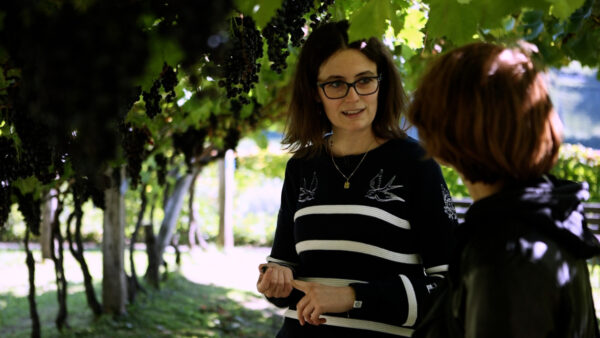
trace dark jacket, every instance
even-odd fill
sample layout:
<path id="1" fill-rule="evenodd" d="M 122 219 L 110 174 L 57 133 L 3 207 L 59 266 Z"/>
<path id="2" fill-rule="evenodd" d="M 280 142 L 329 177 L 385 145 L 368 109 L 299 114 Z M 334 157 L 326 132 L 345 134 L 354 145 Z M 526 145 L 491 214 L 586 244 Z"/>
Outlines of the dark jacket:
<path id="1" fill-rule="evenodd" d="M 580 184 L 546 177 L 530 184 L 507 187 L 498 193 L 475 202 L 466 213 L 465 222 L 457 228 L 458 245 L 450 263 L 448 283 L 442 288 L 434 306 L 412 337 L 464 337 L 475 338 L 502 337 L 521 337 L 526 338 L 547 337 L 574 338 L 599 337 L 586 260 L 600 253 L 600 246 L 596 238 L 589 230 L 583 216 L 582 200 L 588 197 L 587 184 Z"/>

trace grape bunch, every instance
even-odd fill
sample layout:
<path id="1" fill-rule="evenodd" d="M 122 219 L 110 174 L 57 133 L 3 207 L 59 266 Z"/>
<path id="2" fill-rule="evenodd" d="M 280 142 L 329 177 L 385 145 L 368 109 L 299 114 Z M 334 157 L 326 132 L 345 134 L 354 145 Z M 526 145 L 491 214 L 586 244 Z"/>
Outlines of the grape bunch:
<path id="1" fill-rule="evenodd" d="M 130 124 L 124 124 L 121 129 L 122 137 L 122 147 L 124 151 L 127 162 L 126 171 L 131 180 L 132 187 L 135 189 L 140 181 L 140 173 L 142 166 L 142 162 L 146 159 L 148 152 L 146 149 L 146 144 L 152 139 L 149 130 L 135 127 Z"/>
<path id="2" fill-rule="evenodd" d="M 145 91 L 141 94 L 145 104 L 146 115 L 151 119 L 155 116 L 160 114 L 161 112 L 160 100 L 161 100 L 160 88 L 161 84 L 160 79 L 154 81 L 152 86 L 149 91 Z"/>
<path id="3" fill-rule="evenodd" d="M 166 183 L 167 165 L 167 158 L 161 153 L 157 153 L 154 157 L 157 167 L 156 171 L 158 183 L 162 186 Z"/>
<path id="4" fill-rule="evenodd" d="M 321 23 L 325 23 L 329 21 L 331 17 L 331 13 L 328 12 L 327 9 L 330 5 L 333 5 L 334 1 L 335 0 L 324 0 L 319 6 L 316 12 L 310 16 L 311 22 L 310 26 L 313 30 L 318 27 Z"/>
<path id="5" fill-rule="evenodd" d="M 236 149 L 237 146 L 239 142 L 241 134 L 239 128 L 232 127 L 227 130 L 227 134 L 224 138 L 224 148 L 225 150 L 230 149 Z"/>
<path id="6" fill-rule="evenodd" d="M 190 127 L 184 132 L 173 135 L 173 145 L 177 152 L 184 153 L 186 165 L 188 166 L 188 172 L 191 172 L 193 165 L 202 153 L 204 149 L 204 142 L 208 134 L 207 129 L 202 128 L 198 129 Z"/>
<path id="7" fill-rule="evenodd" d="M 168 38 L 174 38 L 183 49 L 184 53 L 181 65 L 184 70 L 189 70 L 193 67 L 208 54 L 223 55 L 218 51 L 223 49 L 226 39 L 227 19 L 233 8 L 233 0 L 198 0 L 194 1 L 184 0 L 152 0 L 147 3 L 155 16 L 161 19 L 157 27 L 159 33 Z"/>
<path id="8" fill-rule="evenodd" d="M 170 66 L 165 62 L 163 66 L 163 70 L 162 70 L 160 82 L 166 94 L 165 100 L 168 102 L 173 102 L 176 97 L 175 88 L 177 86 L 178 82 L 177 76 L 177 72 L 174 68 Z"/>
<path id="9" fill-rule="evenodd" d="M 116 157 L 119 143 L 118 127 L 131 104 L 131 95 L 134 85 L 144 70 L 148 51 L 147 34 L 139 28 L 137 18 L 142 15 L 142 3 L 136 2 L 96 1 L 86 6 L 75 6 L 70 0 L 54 7 L 45 2 L 23 1 L 0 2 L 0 12 L 4 13 L 3 28 L 0 32 L 2 47 L 8 54 L 10 64 L 21 70 L 19 85 L 8 93 L 11 103 L 6 122 L 14 126 L 15 132 L 23 142 L 19 148 L 25 150 L 21 159 L 30 163 L 29 169 L 24 167 L 20 175 L 24 176 L 33 170 L 43 184 L 56 177 L 56 172 L 51 172 L 48 168 L 61 168 L 64 161 L 69 161 L 76 173 L 82 176 L 94 177 L 103 164 Z"/>
<path id="10" fill-rule="evenodd" d="M 258 81 L 258 74 L 261 66 L 258 61 L 263 55 L 263 44 L 262 37 L 253 19 L 249 16 L 245 17 L 233 17 L 230 22 L 231 28 L 231 36 L 228 43 L 229 46 L 226 58 L 221 66 L 224 79 L 219 81 L 219 86 L 225 87 L 227 94 L 227 98 L 234 98 L 238 97 L 240 102 L 244 104 L 250 103 L 244 95 L 250 91 Z"/>
<path id="11" fill-rule="evenodd" d="M 303 16 L 312 10 L 314 5 L 314 0 L 283 0 L 282 7 L 277 10 L 275 15 L 267 24 L 263 29 L 262 33 L 266 40 L 268 45 L 268 59 L 272 62 L 271 69 L 280 74 L 287 66 L 286 59 L 289 55 L 288 46 L 288 42 L 291 42 L 292 46 L 298 47 L 303 42 L 304 32 L 302 28 L 306 25 L 306 20 Z"/>
<path id="12" fill-rule="evenodd" d="M 162 99 L 161 86 L 166 94 L 165 99 L 166 102 L 173 102 L 176 97 L 175 88 L 178 84 L 177 73 L 173 68 L 166 63 L 164 63 L 162 71 L 157 79 L 154 81 L 152 86 L 149 91 L 142 92 L 142 97 L 145 104 L 146 115 L 151 119 L 163 112 L 160 104 Z"/>
<path id="13" fill-rule="evenodd" d="M 0 228 L 2 228 L 6 222 L 8 218 L 12 204 L 11 199 L 11 186 L 5 186 L 0 183 Z"/>
<path id="14" fill-rule="evenodd" d="M 10 201 L 11 193 L 11 184 L 18 176 L 18 162 L 16 150 L 14 146 L 14 141 L 10 138 L 4 137 L 0 137 L 0 228 L 4 225 L 10 212 L 11 200 Z"/>
<path id="15" fill-rule="evenodd" d="M 14 189 L 17 198 L 18 204 L 18 208 L 24 218 L 26 224 L 31 232 L 35 235 L 40 235 L 41 209 L 41 199 L 34 197 L 33 193 L 22 194 L 18 189 Z"/>
<path id="16" fill-rule="evenodd" d="M 81 207 L 87 200 L 91 198 L 95 206 L 104 210 L 105 208 L 104 189 L 108 187 L 99 187 L 95 185 L 93 181 L 85 177 L 76 177 L 73 184 L 71 188 L 74 204 L 76 206 Z"/>

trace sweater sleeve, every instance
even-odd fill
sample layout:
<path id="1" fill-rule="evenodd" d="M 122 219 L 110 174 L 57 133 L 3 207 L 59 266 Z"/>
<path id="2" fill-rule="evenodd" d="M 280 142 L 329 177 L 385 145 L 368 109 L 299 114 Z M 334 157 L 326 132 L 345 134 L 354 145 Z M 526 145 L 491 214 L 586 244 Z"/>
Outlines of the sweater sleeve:
<path id="1" fill-rule="evenodd" d="M 410 222 L 417 235 L 419 247 L 419 252 L 427 276 L 435 276 L 444 277 L 448 269 L 448 260 L 455 244 L 454 231 L 458 223 L 455 208 L 440 167 L 433 159 L 418 159 L 415 167 L 414 178 L 415 183 L 412 187 L 412 197 L 410 202 L 411 216 Z"/>
<path id="2" fill-rule="evenodd" d="M 457 224 L 457 219 L 453 204 L 439 166 L 434 160 L 418 160 L 410 180 L 412 184 L 410 191 L 411 228 L 415 231 L 418 244 L 418 253 L 422 260 L 424 273 L 410 276 L 400 274 L 394 280 L 374 281 L 367 283 L 355 283 L 350 285 L 355 289 L 356 299 L 362 301 L 362 307 L 351 311 L 349 315 L 367 319 L 379 320 L 404 326 L 414 326 L 430 307 L 432 301 L 430 294 L 443 282 L 448 270 L 448 263 L 453 244 L 453 231 Z"/>
<path id="3" fill-rule="evenodd" d="M 294 274 L 295 277 L 299 263 L 299 258 L 295 249 L 294 232 L 293 234 L 294 225 L 294 221 L 293 217 L 295 196 L 296 196 L 293 175 L 293 158 L 287 164 L 283 187 L 282 191 L 280 208 L 278 213 L 276 229 L 271 252 L 267 259 L 268 262 L 282 265 L 290 268 Z M 294 289 L 290 297 L 284 298 L 267 298 L 270 302 L 279 307 L 286 307 L 291 303 L 291 299 L 298 298 Z"/>

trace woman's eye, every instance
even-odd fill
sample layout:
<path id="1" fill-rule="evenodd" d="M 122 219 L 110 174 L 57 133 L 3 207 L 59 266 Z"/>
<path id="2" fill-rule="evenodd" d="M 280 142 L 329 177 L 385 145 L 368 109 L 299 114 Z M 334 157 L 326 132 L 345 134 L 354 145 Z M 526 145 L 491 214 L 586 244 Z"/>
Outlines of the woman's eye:
<path id="1" fill-rule="evenodd" d="M 344 82 L 340 81 L 337 81 L 329 83 L 329 86 L 333 88 L 338 88 L 344 85 Z"/>
<path id="2" fill-rule="evenodd" d="M 374 79 L 372 78 L 362 78 L 358 80 L 358 83 L 361 84 L 367 84 L 371 83 Z"/>

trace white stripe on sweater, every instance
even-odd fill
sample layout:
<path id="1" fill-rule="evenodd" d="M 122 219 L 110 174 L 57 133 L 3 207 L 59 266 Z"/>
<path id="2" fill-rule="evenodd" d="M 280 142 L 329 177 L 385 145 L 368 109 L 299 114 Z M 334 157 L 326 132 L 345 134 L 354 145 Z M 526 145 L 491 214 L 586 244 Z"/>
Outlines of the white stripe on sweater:
<path id="1" fill-rule="evenodd" d="M 416 323 L 418 310 L 418 306 L 415 291 L 412 284 L 410 280 L 407 276 L 400 274 L 400 277 L 404 285 L 407 296 L 408 310 L 407 319 L 403 326 L 412 326 Z"/>
<path id="2" fill-rule="evenodd" d="M 361 283 L 365 284 L 369 282 L 364 281 L 347 279 L 332 278 L 312 277 L 299 277 L 298 279 L 303 281 L 310 282 L 318 283 L 329 286 L 334 286 L 339 287 L 344 286 L 348 286 L 353 283 Z"/>
<path id="3" fill-rule="evenodd" d="M 447 272 L 448 270 L 448 265 L 446 264 L 447 265 L 442 265 L 430 267 L 425 269 L 425 272 L 428 274 L 433 274 L 443 272 Z"/>
<path id="4" fill-rule="evenodd" d="M 326 319 L 326 323 L 323 325 L 328 325 L 347 328 L 367 330 L 385 333 L 405 337 L 411 337 L 414 331 L 413 329 L 377 322 L 373 321 L 349 318 L 344 318 L 325 315 L 321 315 L 320 318 Z M 284 316 L 293 319 L 298 319 L 297 311 L 288 309 L 284 312 Z"/>
<path id="5" fill-rule="evenodd" d="M 319 250 L 336 251 L 346 251 L 366 254 L 401 263 L 410 264 L 420 264 L 421 262 L 420 256 L 416 254 L 406 254 L 395 252 L 372 245 L 359 242 L 342 240 L 309 240 L 296 243 L 296 251 L 299 254 L 305 251 Z"/>
<path id="6" fill-rule="evenodd" d="M 390 213 L 379 208 L 361 205 L 318 205 L 316 206 L 312 206 L 300 209 L 294 214 L 294 221 L 298 218 L 306 215 L 323 214 L 355 214 L 373 217 L 384 221 L 398 227 L 405 229 L 411 229 L 409 222 Z"/>

